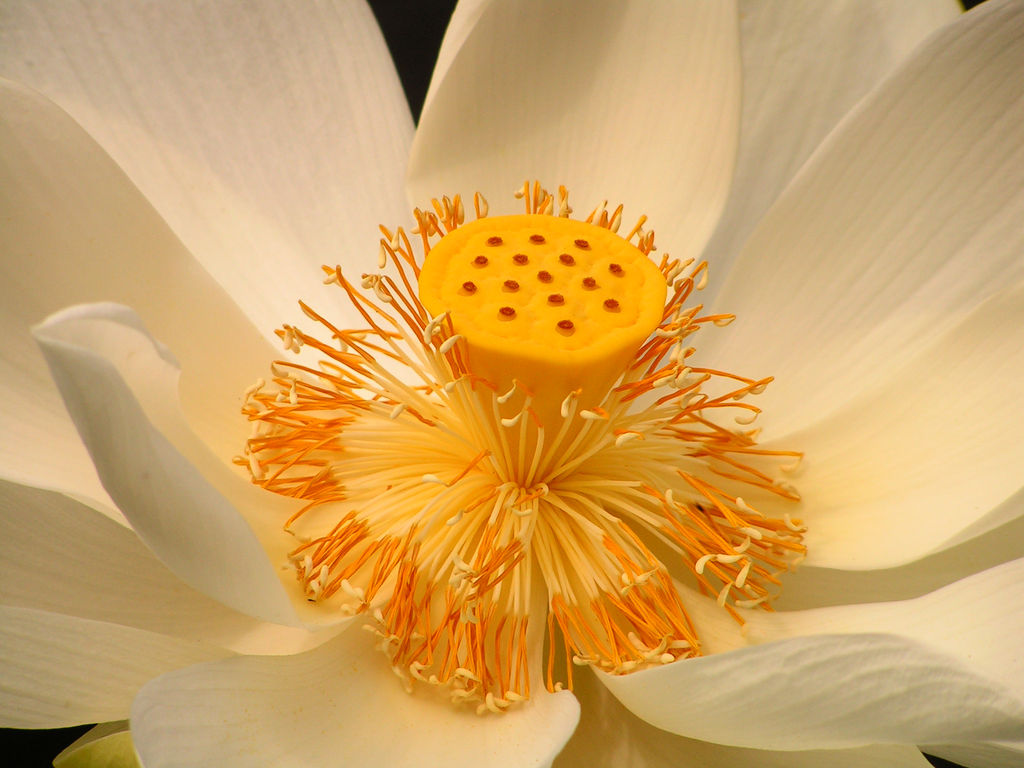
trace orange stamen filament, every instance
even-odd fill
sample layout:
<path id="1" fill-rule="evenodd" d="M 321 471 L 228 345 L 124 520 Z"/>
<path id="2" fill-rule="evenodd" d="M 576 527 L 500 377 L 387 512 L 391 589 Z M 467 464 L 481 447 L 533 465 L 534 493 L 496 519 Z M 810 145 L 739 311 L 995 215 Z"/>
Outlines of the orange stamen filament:
<path id="1" fill-rule="evenodd" d="M 303 303 L 302 310 L 321 330 L 318 336 L 287 325 L 279 333 L 286 350 L 311 350 L 320 363 L 275 362 L 273 379 L 249 389 L 243 410 L 253 427 L 244 455 L 235 459 L 265 489 L 306 502 L 283 526 L 297 541 L 288 558 L 308 599 L 348 614 L 363 612 L 375 619 L 370 627 L 404 683 L 442 685 L 454 702 L 472 701 L 480 712 L 500 712 L 530 695 L 531 650 L 540 646 L 528 629 L 538 590 L 547 597 L 546 621 L 549 655 L 540 672 L 549 691 L 573 683 L 573 667 L 588 665 L 619 674 L 700 654 L 701 645 L 675 580 L 688 580 L 742 622 L 738 608 L 769 607 L 781 574 L 803 556 L 802 526 L 788 517 L 768 516 L 742 500 L 743 487 L 796 501 L 798 494 L 777 473 L 799 453 L 757 449 L 754 430 L 742 429 L 761 412 L 743 398 L 758 395 L 769 382 L 691 364 L 696 350 L 686 342 L 703 327 L 728 325 L 732 315 L 701 315 L 701 305 L 683 306 L 707 279 L 707 265 L 661 257 L 659 268 L 669 288 L 663 319 L 600 402 L 580 406 L 580 391 L 567 392 L 559 403 L 538 403 L 537 395 L 518 380 L 506 390 L 472 372 L 466 345 L 447 314 L 431 318 L 413 289 L 421 263 L 405 230 L 381 228 L 381 267 L 392 273 L 364 276 L 357 287 L 336 268 L 325 268 L 326 282 L 339 286 L 365 321 L 364 329 L 341 330 Z M 419 245 L 427 253 L 437 238 L 464 223 L 462 200 L 433 200 L 432 210 L 415 210 Z M 518 191 L 528 213 L 567 217 L 571 211 L 564 187 L 552 196 L 535 183 Z M 643 217 L 625 238 L 649 256 L 655 247 Z M 602 203 L 587 221 L 617 232 L 623 207 L 608 212 Z M 488 205 L 478 194 L 472 203 L 478 219 L 487 217 Z"/>

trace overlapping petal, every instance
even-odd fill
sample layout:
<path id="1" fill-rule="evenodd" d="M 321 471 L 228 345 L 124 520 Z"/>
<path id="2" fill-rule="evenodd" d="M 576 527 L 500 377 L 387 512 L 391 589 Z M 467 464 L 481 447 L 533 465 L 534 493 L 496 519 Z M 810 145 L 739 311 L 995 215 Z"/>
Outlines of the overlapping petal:
<path id="1" fill-rule="evenodd" d="M 787 575 L 784 591 L 775 605 L 783 611 L 848 604 L 904 600 L 920 596 L 971 575 L 1020 557 L 1024 537 L 1024 515 L 1018 514 L 1017 519 L 954 546 L 943 549 L 920 559 L 899 566 L 863 571 L 801 565 L 796 571 Z M 1017 493 L 1011 501 L 1020 508 L 1024 494 Z"/>
<path id="2" fill-rule="evenodd" d="M 581 702 L 580 724 L 563 751 L 555 761 L 554 768 L 707 768 L 855 768 L 928 768 L 929 764 L 916 747 L 905 745 L 877 745 L 841 750 L 776 751 L 725 746 L 689 739 L 655 727 L 638 718 L 614 698 L 608 690 L 589 674 L 581 674 L 576 679 L 574 693 Z M 687 691 L 680 694 L 680 698 L 698 698 L 699 692 Z"/>
<path id="3" fill-rule="evenodd" d="M 0 396 L 5 404 L 0 423 L 4 438 L 0 443 L 0 476 L 15 482 L 69 493 L 104 511 L 109 518 L 124 523 L 124 519 L 100 483 L 91 462 L 66 414 L 58 393 L 44 367 L 39 366 L 37 349 L 27 349 L 23 342 L 0 345 Z M 21 323 L 8 318 L 0 318 L 4 328 L 17 328 Z M 21 358 L 21 352 L 27 352 L 31 359 Z"/>
<path id="4" fill-rule="evenodd" d="M 240 496 L 254 490 L 240 478 L 232 476 L 187 429 L 183 419 L 175 419 L 177 368 L 168 350 L 154 342 L 133 312 L 119 305 L 101 304 L 73 307 L 48 319 L 34 331 L 66 404 L 106 488 L 144 542 L 187 584 L 250 616 L 285 624 L 297 623 L 296 612 L 267 552 L 283 555 L 282 546 L 260 541 L 221 488 L 237 488 Z M 281 508 L 271 496 L 252 508 L 268 515 Z M 296 594 L 295 604 L 305 604 Z"/>
<path id="5" fill-rule="evenodd" d="M 303 651 L 329 639 L 331 632 L 312 633 L 306 630 L 261 622 L 232 610 L 184 584 L 145 547 L 136 534 L 88 507 L 57 493 L 0 481 L 0 604 L 40 610 L 126 626 L 196 642 L 200 641 L 241 653 L 281 654 Z"/>
<path id="6" fill-rule="evenodd" d="M 364 632 L 351 631 L 311 652 L 283 658 L 242 657 L 170 673 L 146 685 L 132 707 L 133 734 L 137 748 L 147 768 L 177 765 L 214 764 L 228 768 L 251 765 L 255 754 L 264 765 L 303 766 L 333 764 L 376 765 L 412 768 L 427 765 L 516 767 L 525 765 L 548 766 L 575 728 L 580 707 L 571 693 L 547 694 L 542 689 L 512 717 L 479 717 L 470 709 L 456 710 L 445 697 L 436 698 L 429 686 L 410 696 L 401 687 L 383 656 Z"/>
<path id="7" fill-rule="evenodd" d="M 769 415 L 762 425 L 774 435 L 801 429 L 886 377 L 911 354 L 939 337 L 989 296 L 1024 276 L 1024 235 L 1018 223 L 1024 219 L 1024 85 L 1024 5 L 993 0 L 958 19 L 923 44 L 896 72 L 866 98 L 822 144 L 749 239 L 715 304 L 740 314 L 727 333 L 708 338 L 701 352 L 723 368 L 777 377 L 760 401 Z"/>
<path id="8" fill-rule="evenodd" d="M 763 400 L 772 434 L 787 433 L 811 454 L 802 484 L 813 534 L 811 561 L 833 568 L 887 568 L 902 580 L 883 596 L 907 597 L 1012 556 L 1012 540 L 994 553 L 981 546 L 1000 530 L 1020 541 L 1019 411 L 999 403 L 1021 364 L 1024 290 L 1022 262 L 1024 117 L 1024 9 L 994 1 L 932 40 L 840 126 L 756 230 L 720 303 L 745 317 L 708 352 L 717 366 L 779 377 Z M 611 192 L 651 218 L 675 256 L 698 255 L 725 203 L 739 131 L 739 174 L 711 251 L 722 264 L 838 115 L 950 10 L 944 2 L 904 4 L 884 43 L 850 28 L 849 18 L 871 19 L 873 3 L 797 9 L 788 23 L 762 6 L 637 4 L 609 9 L 478 1 L 462 4 L 440 59 L 409 175 L 416 201 L 448 189 L 511 188 L 529 174 L 568 182 L 578 203 Z M 337 251 L 375 252 L 372 221 L 398 215 L 397 172 L 409 140 L 409 121 L 371 18 L 362 3 L 301 13 L 289 4 L 147 6 L 118 2 L 103 7 L 26 5 L 2 20 L 3 67 L 52 95 L 98 138 L 265 334 L 292 311 L 321 261 L 342 261 Z M 303 601 L 279 583 L 281 509 L 223 466 L 242 445 L 237 397 L 272 354 L 107 156 L 67 116 L 28 91 L 4 88 L 0 168 L 20 185 L 0 198 L 0 213 L 14 224 L 0 243 L 23 269 L 0 289 L 0 323 L 15 328 L 69 303 L 107 299 L 138 305 L 143 318 L 109 303 L 53 316 L 38 332 L 51 368 L 109 494 L 160 558 L 192 587 L 253 615 L 296 624 Z M 3 665 L 16 671 L 3 708 L 22 707 L 28 726 L 122 717 L 131 692 L 149 676 L 225 652 L 156 634 L 211 640 L 241 651 L 305 651 L 289 658 L 233 658 L 173 672 L 147 685 L 132 710 L 140 749 L 151 765 L 268 762 L 276 764 L 549 764 L 575 728 L 579 708 L 570 694 L 537 694 L 522 712 L 495 720 L 457 712 L 422 691 L 407 697 L 364 632 L 349 632 L 324 644 L 300 628 L 272 630 L 180 585 L 125 529 L 61 495 L 2 482 L 8 539 L 3 542 Z M 1024 740 L 1024 671 L 1014 641 L 1020 633 L 1022 561 L 1012 561 L 913 600 L 752 616 L 745 638 L 719 609 L 695 598 L 711 656 L 581 687 L 581 700 L 592 710 L 563 760 L 638 766 L 678 765 L 681 751 L 703 765 L 924 765 L 915 750 L 877 742 L 930 742 L 956 759 L 1008 766 Z M 18 336 L 0 349 L 0 381 L 23 412 L 6 416 L 21 441 L 38 445 L 41 428 L 54 433 L 57 455 L 9 450 L 7 478 L 69 493 L 100 509 L 112 504 L 90 470 L 35 352 Z M 798 79 L 816 68 L 806 50 L 786 56 L 808 27 L 829 61 L 860 62 L 854 73 L 819 67 L 815 99 L 797 98 Z M 726 750 L 660 731 L 621 711 L 608 689 L 644 719 L 676 733 L 741 746 Z M 803 104 L 802 131 L 775 131 L 789 102 Z M 116 558 L 66 586 L 102 549 Z M 96 665 L 67 672 L 76 642 Z M 108 696 L 82 701 L 106 673 L 114 682 Z M 49 541 L 29 524 L 33 515 L 61 529 Z M 750 98 L 739 124 L 739 57 Z M 71 25 L 103 32 L 62 46 Z M 40 67 L 31 58 L 41 44 L 60 49 Z M 952 379 L 969 382 L 963 390 L 923 386 Z M 39 679 L 54 681 L 53 696 L 32 693 Z M 71 467 L 60 484 L 48 479 L 60 461 Z M 343 324 L 345 312 L 328 297 L 321 304 Z M 184 618 L 176 632 L 157 608 Z M 943 572 L 951 556 L 978 557 Z M 876 531 L 899 513 L 888 539 Z M 33 582 L 50 558 L 61 563 Z M 238 26 L 210 23 L 241 14 Z M 34 585 L 46 597 L 30 608 Z"/>
<path id="9" fill-rule="evenodd" d="M 807 522 L 808 563 L 836 568 L 867 569 L 893 567 L 987 531 L 1023 515 L 1024 445 L 1019 436 L 1024 430 L 1024 401 L 1006 395 L 1017 388 L 1024 365 L 1024 282 L 997 293 L 917 356 L 910 358 L 885 384 L 864 390 L 838 411 L 786 440 L 806 451 L 805 469 L 793 478 L 805 500 L 800 514 Z"/>
<path id="10" fill-rule="evenodd" d="M 494 0 L 460 0 L 456 4 L 445 30 L 443 38 L 435 60 L 428 89 L 421 112 L 426 110 L 440 84 L 444 79 L 450 66 L 475 25 L 488 7 L 493 4 Z"/>
<path id="11" fill-rule="evenodd" d="M 416 134 L 409 165 L 409 189 L 414 200 L 421 205 L 442 190 L 485 191 L 495 199 L 522 185 L 524 177 L 550 179 L 568 185 L 577 206 L 591 206 L 612 195 L 626 205 L 625 232 L 642 212 L 656 223 L 660 242 L 671 243 L 674 256 L 696 255 L 706 242 L 724 203 L 732 171 L 739 115 L 740 71 L 734 2 L 547 3 L 542 0 L 517 0 L 472 7 L 465 15 L 476 20 L 468 32 L 469 18 L 459 22 L 452 36 L 464 40 L 434 83 Z"/>
<path id="12" fill-rule="evenodd" d="M 246 438 L 245 424 L 235 417 L 239 395 L 273 353 L 226 294 L 181 245 L 153 209 L 112 160 L 66 113 L 34 92 L 11 83 L 0 83 L 0 203 L 0 246 L 7 266 L 0 284 L 0 308 L 5 330 L 1 344 L 4 375 L 0 380 L 5 401 L 13 406 L 2 411 L 4 434 L 26 442 L 13 442 L 0 473 L 6 478 L 63 491 L 103 506 L 109 504 L 66 416 L 43 359 L 27 329 L 49 314 L 71 304 L 100 300 L 117 301 L 139 307 L 146 326 L 173 348 L 185 371 L 179 386 L 187 417 L 207 444 L 226 457 Z M 49 440 L 32 440 L 45 428 Z"/>
<path id="13" fill-rule="evenodd" d="M 0 664 L 4 670 L 0 689 L 0 724 L 4 727 L 49 728 L 126 718 L 133 698 L 144 683 L 163 672 L 228 656 L 226 651 L 192 641 L 184 641 L 132 628 L 27 608 L 0 607 Z"/>
<path id="14" fill-rule="evenodd" d="M 54 759 L 54 768 L 141 768 L 134 749 L 127 721 L 117 721 L 98 725 L 71 744 Z"/>
<path id="15" fill-rule="evenodd" d="M 888 742 L 917 744 L 1021 739 L 1024 735 L 1024 662 L 1018 650 L 1024 599 L 1018 585 L 1024 573 L 1024 560 L 1015 560 L 913 600 L 772 614 L 749 613 L 744 634 L 708 599 L 693 595 L 690 600 L 712 655 L 624 676 L 599 675 L 599 679 L 634 713 L 654 725 L 695 738 L 719 743 L 774 749 L 837 748 Z M 679 691 L 701 691 L 699 698 L 679 697 Z M 757 718 L 744 717 L 746 712 L 757 712 Z M 950 617 L 971 617 L 953 622 Z"/>
<path id="16" fill-rule="evenodd" d="M 1014 742 L 1004 741 L 951 745 L 934 745 L 929 747 L 929 753 L 972 768 L 1018 768 L 1024 760 L 1024 740 Z"/>
<path id="17" fill-rule="evenodd" d="M 896 4 L 878 0 L 835 0 L 825 3 L 766 2 L 762 0 L 741 0 L 739 7 L 739 33 L 742 68 L 742 108 L 736 164 L 728 200 L 705 254 L 711 265 L 713 278 L 705 294 L 712 297 L 753 228 L 812 152 L 848 111 L 925 37 L 962 12 L 956 0 L 913 0 Z"/>
<path id="18" fill-rule="evenodd" d="M 10 4 L 0 18 L 0 74 L 35 88 L 67 110 L 110 154 L 204 267 L 232 294 L 261 332 L 269 336 L 279 323 L 296 319 L 296 297 L 309 296 L 322 264 L 343 261 L 351 253 L 375 254 L 378 222 L 395 220 L 406 211 L 401 181 L 413 125 L 389 56 L 371 13 L 362 1 L 320 3 L 262 1 L 144 3 L 122 0 L 99 3 L 69 3 L 57 1 Z M 324 305 L 344 318 L 346 306 L 328 293 Z"/>

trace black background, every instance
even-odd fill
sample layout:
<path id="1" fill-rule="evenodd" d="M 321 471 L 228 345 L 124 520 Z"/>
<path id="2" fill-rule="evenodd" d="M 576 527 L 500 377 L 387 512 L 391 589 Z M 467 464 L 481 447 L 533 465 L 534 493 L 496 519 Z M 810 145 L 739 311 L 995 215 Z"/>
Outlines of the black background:
<path id="1" fill-rule="evenodd" d="M 368 0 L 385 36 L 414 116 L 418 118 L 428 85 L 434 61 L 448 20 L 455 5 L 455 0 Z M 30 731 L 0 729 L 0 764 L 21 768 L 50 766 L 52 760 L 62 749 L 88 730 L 88 726 L 70 728 Z M 938 768 L 957 768 L 956 764 L 938 758 L 927 757 Z M 981 0 L 966 0 L 963 4 L 968 8 L 980 4 Z"/>

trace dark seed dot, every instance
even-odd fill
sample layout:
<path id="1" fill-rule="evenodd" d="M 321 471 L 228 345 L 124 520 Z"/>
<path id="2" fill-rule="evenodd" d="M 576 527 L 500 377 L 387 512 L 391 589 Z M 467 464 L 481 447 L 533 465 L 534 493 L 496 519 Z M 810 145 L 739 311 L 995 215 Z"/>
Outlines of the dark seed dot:
<path id="1" fill-rule="evenodd" d="M 564 253 L 559 256 L 559 262 L 567 266 L 571 266 L 575 264 L 575 260 L 570 254 Z"/>
<path id="2" fill-rule="evenodd" d="M 620 265 L 616 263 L 609 264 L 609 271 L 613 274 L 617 276 L 621 276 L 624 271 Z"/>
<path id="3" fill-rule="evenodd" d="M 550 283 L 553 279 L 552 275 L 548 272 L 543 270 L 538 272 L 537 276 L 538 280 L 544 283 Z"/>
<path id="4" fill-rule="evenodd" d="M 577 239 L 573 242 L 578 248 L 585 249 L 589 249 L 590 245 L 588 241 L 584 239 Z"/>
<path id="5" fill-rule="evenodd" d="M 518 291 L 520 286 L 518 282 L 514 280 L 506 280 L 503 285 L 506 290 L 511 291 Z"/>
<path id="6" fill-rule="evenodd" d="M 584 288 L 589 289 L 594 289 L 598 286 L 596 280 L 592 277 L 587 277 L 583 279 L 583 284 Z"/>
<path id="7" fill-rule="evenodd" d="M 545 240 L 544 236 L 539 234 L 534 234 L 529 237 L 530 242 L 536 244 L 544 244 Z"/>
<path id="8" fill-rule="evenodd" d="M 570 320 L 562 320 L 557 323 L 557 328 L 562 332 L 567 334 L 572 333 L 574 329 L 574 323 Z"/>
<path id="9" fill-rule="evenodd" d="M 462 284 L 462 289 L 468 293 L 475 293 L 477 289 L 476 285 L 473 282 L 467 281 Z"/>
<path id="10" fill-rule="evenodd" d="M 605 308 L 610 311 L 618 311 L 620 306 L 618 301 L 614 299 L 608 299 L 603 302 Z"/>
<path id="11" fill-rule="evenodd" d="M 518 253 L 513 256 L 513 260 L 515 264 L 520 265 L 524 265 L 528 263 L 529 259 L 525 254 Z"/>
<path id="12" fill-rule="evenodd" d="M 552 294 L 548 296 L 548 303 L 554 305 L 562 305 L 565 301 L 564 297 L 560 294 Z"/>
<path id="13" fill-rule="evenodd" d="M 488 264 L 488 258 L 483 255 L 478 255 L 473 259 L 473 264 L 477 266 L 484 266 Z"/>
<path id="14" fill-rule="evenodd" d="M 504 306 L 499 309 L 500 315 L 504 318 L 510 319 L 516 316 L 515 309 L 509 306 Z"/>
<path id="15" fill-rule="evenodd" d="M 503 239 L 499 236 L 491 236 L 487 238 L 487 245 L 492 246 L 498 246 L 503 244 Z"/>

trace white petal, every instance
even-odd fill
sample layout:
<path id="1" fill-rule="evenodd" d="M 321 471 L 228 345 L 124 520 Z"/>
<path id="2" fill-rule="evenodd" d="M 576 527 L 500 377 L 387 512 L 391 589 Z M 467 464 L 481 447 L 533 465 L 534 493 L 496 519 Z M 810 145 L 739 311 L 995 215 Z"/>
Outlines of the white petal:
<path id="1" fill-rule="evenodd" d="M 746 642 L 775 641 L 623 676 L 601 675 L 599 679 L 632 711 L 652 724 L 690 737 L 742 746 L 781 749 L 841 748 L 874 743 L 914 743 L 965 742 L 1024 738 L 1024 662 L 1018 643 L 1024 628 L 1024 596 L 1018 586 L 1024 575 L 1024 559 L 981 573 L 926 596 L 905 602 L 837 607 L 788 613 L 747 612 L 746 640 L 726 624 L 732 621 L 712 601 L 694 596 L 687 603 L 713 651 L 736 648 Z"/>
<path id="2" fill-rule="evenodd" d="M 935 741 L 943 737 L 943 732 L 956 725 L 956 738 L 983 739 L 1014 733 L 1024 715 L 1024 705 L 1007 692 L 993 693 L 946 657 L 884 633 L 805 637 L 732 652 L 658 670 L 604 681 L 626 706 L 654 725 L 699 739 L 755 748 L 782 749 L 835 749 L 879 742 Z M 702 691 L 693 697 L 681 691 Z"/>
<path id="3" fill-rule="evenodd" d="M 830 634 L 881 631 L 918 641 L 951 657 L 965 660 L 977 674 L 1004 685 L 1019 697 L 1024 690 L 1024 658 L 1020 653 L 1019 637 L 1024 627 L 1024 592 L 1018 587 L 1024 577 L 1024 557 L 970 576 L 923 596 L 905 601 L 829 607 L 807 611 L 781 612 L 776 614 L 754 613 L 750 618 L 748 638 L 755 642 L 826 632 Z"/>
<path id="4" fill-rule="evenodd" d="M 742 0 L 739 7 L 740 43 L 743 73 L 742 106 L 737 163 L 728 202 L 706 252 L 713 278 L 708 289 L 715 289 L 715 277 L 722 278 L 755 225 L 814 149 L 850 108 L 931 32 L 954 19 L 962 11 L 956 0 L 913 0 L 894 4 L 885 0 L 835 0 L 825 3 L 795 3 L 786 1 Z"/>
<path id="5" fill-rule="evenodd" d="M 511 192 L 528 179 L 539 179 L 551 188 L 565 183 L 582 216 L 603 199 L 626 204 L 623 235 L 642 212 L 648 214 L 663 246 L 681 258 L 700 252 L 724 204 L 733 165 L 739 109 L 739 60 L 733 2 L 632 2 L 627 4 L 553 3 L 536 0 L 492 3 L 484 9 L 434 90 L 421 118 L 410 159 L 409 189 L 418 205 L 441 193 L 484 191 L 495 210 L 512 210 Z"/>
<path id="6" fill-rule="evenodd" d="M 756 376 L 775 375 L 777 379 L 762 397 L 765 430 L 797 430 L 841 405 L 846 398 L 879 381 L 903 361 L 908 351 L 934 340 L 988 296 L 1024 275 L 1024 232 L 1019 225 L 1024 216 L 1024 5 L 996 1 L 983 4 L 933 36 L 861 103 L 813 155 L 749 240 L 715 304 L 740 315 L 727 331 L 709 335 L 702 350 L 716 367 Z"/>
<path id="7" fill-rule="evenodd" d="M 786 752 L 723 746 L 686 738 L 654 727 L 632 714 L 588 673 L 576 677 L 574 693 L 580 701 L 581 711 L 580 725 L 554 764 L 554 768 L 689 768 L 857 768 L 929 768 L 929 764 L 916 747 L 904 745 L 876 745 L 846 750 L 813 750 Z"/>
<path id="8" fill-rule="evenodd" d="M 341 764 L 409 768 L 438 765 L 506 767 L 548 764 L 572 733 L 580 712 L 573 695 L 536 693 L 530 703 L 501 717 L 479 717 L 470 709 L 457 710 L 444 698 L 435 698 L 429 690 L 407 695 L 371 636 L 355 629 L 311 652 L 295 656 L 268 658 L 248 657 L 181 670 L 152 682 L 141 691 L 131 710 L 135 744 L 147 767 L 206 764 L 228 767 L 250 765 L 254 754 L 265 765 L 315 767 Z"/>
<path id="9" fill-rule="evenodd" d="M 206 449 L 175 420 L 177 370 L 167 349 L 155 343 L 129 309 L 116 305 L 83 305 L 53 316 L 35 330 L 51 371 L 108 492 L 145 542 L 170 569 L 191 586 L 250 616 L 280 623 L 297 623 L 294 608 L 265 550 L 231 502 L 189 461 L 194 456 L 209 472 L 228 471 L 210 458 L 202 462 Z M 267 493 L 266 510 L 271 513 L 280 505 Z M 188 448 L 188 459 L 167 436 Z M 159 420 L 159 430 L 149 421 L 148 415 Z"/>
<path id="10" fill-rule="evenodd" d="M 0 414 L 0 433 L 5 436 L 0 442 L 0 477 L 19 483 L 70 493 L 102 511 L 110 518 L 126 525 L 123 517 L 105 491 L 65 409 L 58 393 L 34 345 L 23 331 L 21 318 L 10 318 L 0 306 L 0 328 L 4 329 L 5 341 L 0 344 L 0 399 L 5 405 Z M 22 352 L 30 356 L 25 360 Z"/>
<path id="11" fill-rule="evenodd" d="M 28 609 L 0 606 L 0 668 L 4 669 L 0 689 L 0 709 L 3 727 L 32 728 L 50 728 L 126 718 L 133 697 L 145 682 L 169 670 L 224 657 L 227 653 L 197 643 L 178 640 L 131 628 Z"/>
<path id="12" fill-rule="evenodd" d="M 784 441 L 805 452 L 804 471 L 792 477 L 804 500 L 800 514 L 807 524 L 808 564 L 836 568 L 868 569 L 897 566 L 989 530 L 1024 514 L 1024 490 L 1024 401 L 1012 394 L 1019 390 L 1024 366 L 1024 283 L 993 296 L 950 332 L 935 341 L 930 348 L 908 362 L 882 386 L 869 389 L 848 402 L 842 410 Z"/>
<path id="13" fill-rule="evenodd" d="M 1013 521 L 962 543 L 900 566 L 867 571 L 823 568 L 803 565 L 784 577 L 782 595 L 775 604 L 778 609 L 787 611 L 832 605 L 904 600 L 922 595 L 973 574 L 1019 557 L 1024 547 L 1024 513 Z"/>
<path id="14" fill-rule="evenodd" d="M 13 5 L 4 13 L 2 74 L 36 88 L 64 108 L 109 152 L 197 258 L 234 297 L 264 334 L 298 314 L 296 300 L 303 296 L 319 303 L 320 265 L 363 253 L 371 265 L 377 252 L 377 224 L 406 214 L 401 177 L 412 133 L 411 116 L 373 16 L 363 2 L 311 4 L 300 2 L 137 2 L 126 0 L 93 4 L 54 1 Z M 322 306 L 344 311 L 335 293 L 324 293 Z"/>
<path id="15" fill-rule="evenodd" d="M 316 646 L 333 636 L 331 631 L 316 632 L 260 622 L 229 609 L 180 581 L 144 546 L 135 533 L 63 495 L 0 481 L 0 600 L 1 604 L 30 608 L 131 627 L 226 648 L 235 652 L 269 654 L 296 653 Z"/>
<path id="16" fill-rule="evenodd" d="M 0 250 L 4 255 L 4 278 L 0 283 L 0 317 L 3 375 L 0 393 L 15 407 L 3 411 L 0 429 L 25 443 L 5 452 L 2 476 L 110 504 L 105 494 L 97 491 L 95 476 L 66 416 L 41 355 L 27 329 L 61 307 L 84 301 L 117 300 L 137 307 L 147 325 L 173 348 L 187 371 L 181 383 L 181 396 L 193 426 L 214 449 L 227 453 L 246 438 L 246 425 L 237 417 L 238 395 L 264 367 L 273 354 L 231 300 L 185 250 L 119 168 L 62 110 L 34 93 L 0 81 L 0 199 Z M 53 434 L 53 451 L 38 437 L 41 428 Z"/>
<path id="17" fill-rule="evenodd" d="M 445 77 L 450 66 L 475 25 L 486 9 L 495 0 L 459 0 L 456 5 L 446 28 L 440 49 L 437 56 L 429 87 L 424 100 L 424 110 L 432 99 L 438 87 Z"/>
<path id="18" fill-rule="evenodd" d="M 54 768 L 141 768 L 133 746 L 127 720 L 97 725 L 62 751 L 53 761 Z"/>
<path id="19" fill-rule="evenodd" d="M 929 745 L 927 749 L 928 753 L 973 768 L 1019 768 L 1024 762 L 1024 740 L 1013 742 L 995 742 L 971 744 L 943 745 Z"/>

